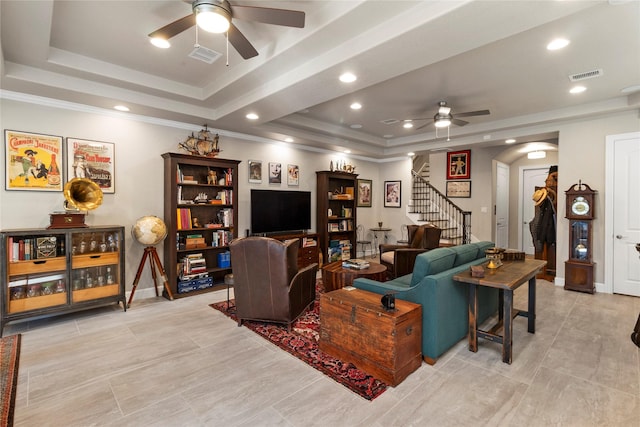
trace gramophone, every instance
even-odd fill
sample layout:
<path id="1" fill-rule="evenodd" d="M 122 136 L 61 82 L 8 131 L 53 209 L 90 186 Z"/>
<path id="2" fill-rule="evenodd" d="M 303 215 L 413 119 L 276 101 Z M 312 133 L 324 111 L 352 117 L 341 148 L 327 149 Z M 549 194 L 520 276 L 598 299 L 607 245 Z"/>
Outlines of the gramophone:
<path id="1" fill-rule="evenodd" d="M 85 178 L 74 178 L 65 184 L 63 192 L 65 199 L 64 206 L 65 212 L 55 212 L 50 214 L 50 224 L 49 229 L 88 227 L 84 222 L 87 211 L 93 210 L 101 205 L 103 198 L 103 193 L 99 186 L 92 180 Z"/>

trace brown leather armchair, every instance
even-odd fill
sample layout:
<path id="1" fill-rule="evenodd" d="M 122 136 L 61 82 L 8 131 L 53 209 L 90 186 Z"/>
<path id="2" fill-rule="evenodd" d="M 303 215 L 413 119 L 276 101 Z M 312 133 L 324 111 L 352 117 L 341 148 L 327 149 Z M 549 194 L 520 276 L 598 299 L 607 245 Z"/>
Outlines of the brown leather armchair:
<path id="1" fill-rule="evenodd" d="M 379 244 L 380 264 L 387 266 L 387 277 L 391 279 L 412 273 L 416 257 L 419 254 L 438 247 L 439 246 L 442 229 L 427 223 L 426 225 L 408 225 L 408 244 L 403 245 L 393 244 Z"/>
<path id="2" fill-rule="evenodd" d="M 249 237 L 233 240 L 230 245 L 231 261 L 234 278 L 234 293 L 239 327 L 244 319 L 284 323 L 290 330 L 292 323 L 315 301 L 315 286 L 318 264 L 312 264 L 300 270 L 297 266 L 298 256 L 298 239 L 285 242 L 265 237 Z"/>

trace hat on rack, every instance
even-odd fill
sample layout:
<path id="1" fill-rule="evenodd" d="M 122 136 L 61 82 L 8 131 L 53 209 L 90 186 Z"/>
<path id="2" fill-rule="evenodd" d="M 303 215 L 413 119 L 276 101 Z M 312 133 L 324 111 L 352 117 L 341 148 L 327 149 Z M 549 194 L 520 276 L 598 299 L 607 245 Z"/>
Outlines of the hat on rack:
<path id="1" fill-rule="evenodd" d="M 542 188 L 535 191 L 532 198 L 534 202 L 534 206 L 539 206 L 546 198 L 548 194 L 548 193 L 546 188 Z"/>

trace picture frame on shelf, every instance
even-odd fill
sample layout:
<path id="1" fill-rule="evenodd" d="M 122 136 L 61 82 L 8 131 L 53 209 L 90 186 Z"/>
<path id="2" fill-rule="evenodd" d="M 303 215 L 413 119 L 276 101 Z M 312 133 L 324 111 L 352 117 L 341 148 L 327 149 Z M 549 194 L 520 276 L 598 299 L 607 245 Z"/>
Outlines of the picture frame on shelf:
<path id="1" fill-rule="evenodd" d="M 372 180 L 366 179 L 357 179 L 357 196 L 356 207 L 372 207 Z"/>
<path id="2" fill-rule="evenodd" d="M 471 181 L 446 181 L 446 196 L 450 198 L 471 198 Z"/>
<path id="3" fill-rule="evenodd" d="M 453 151 L 447 153 L 447 180 L 458 179 L 470 179 L 471 164 L 470 155 L 471 150 L 463 150 L 461 151 Z"/>
<path id="4" fill-rule="evenodd" d="M 262 161 L 258 160 L 248 160 L 249 170 L 248 169 L 249 176 L 249 183 L 258 183 L 256 184 L 262 183 Z"/>
<path id="5" fill-rule="evenodd" d="M 281 184 L 282 180 L 282 167 L 281 163 L 269 162 L 269 183 L 272 184 Z"/>
<path id="6" fill-rule="evenodd" d="M 5 190 L 59 192 L 63 190 L 63 141 L 63 137 L 59 136 L 11 130 L 5 129 Z"/>
<path id="7" fill-rule="evenodd" d="M 115 144 L 113 143 L 81 139 L 77 138 L 67 137 L 66 142 L 67 174 L 67 181 L 76 178 L 87 178 L 92 180 L 99 186 L 103 193 L 110 194 L 115 193 Z"/>
<path id="8" fill-rule="evenodd" d="M 298 186 L 299 184 L 299 166 L 297 165 L 289 164 L 287 170 L 288 170 L 287 179 L 288 186 Z"/>
<path id="9" fill-rule="evenodd" d="M 401 208 L 401 180 L 395 181 L 384 181 L 384 207 Z"/>

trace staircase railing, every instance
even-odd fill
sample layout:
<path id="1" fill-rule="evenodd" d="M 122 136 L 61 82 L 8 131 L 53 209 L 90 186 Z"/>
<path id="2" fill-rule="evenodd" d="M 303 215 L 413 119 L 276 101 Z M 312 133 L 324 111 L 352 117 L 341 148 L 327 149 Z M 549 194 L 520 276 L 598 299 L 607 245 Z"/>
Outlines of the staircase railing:
<path id="1" fill-rule="evenodd" d="M 412 213 L 418 214 L 418 220 L 434 224 L 442 229 L 442 239 L 447 240 L 453 245 L 471 243 L 471 212 L 463 210 L 454 203 L 415 171 L 412 171 L 413 179 L 413 186 L 412 191 L 413 203 L 411 207 Z"/>

